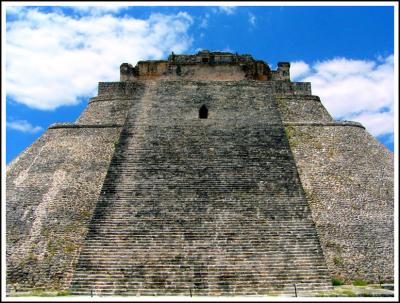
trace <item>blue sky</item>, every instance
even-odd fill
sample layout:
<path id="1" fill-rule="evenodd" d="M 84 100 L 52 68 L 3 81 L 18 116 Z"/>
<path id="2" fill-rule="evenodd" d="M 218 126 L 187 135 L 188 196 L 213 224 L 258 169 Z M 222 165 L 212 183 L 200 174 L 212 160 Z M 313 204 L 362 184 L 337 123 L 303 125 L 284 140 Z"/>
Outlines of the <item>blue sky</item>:
<path id="1" fill-rule="evenodd" d="M 335 119 L 359 121 L 381 142 L 393 151 L 394 101 L 393 89 L 394 31 L 394 7 L 267 7 L 203 7 L 158 7 L 64 7 L 56 6 L 51 7 L 7 7 L 6 73 L 5 78 L 7 91 L 6 104 L 6 158 L 7 164 L 42 134 L 50 124 L 58 122 L 73 122 L 86 107 L 88 98 L 96 95 L 97 83 L 101 81 L 119 81 L 119 64 L 126 62 L 134 64 L 139 60 L 166 58 L 173 51 L 177 53 L 194 53 L 202 49 L 218 50 L 252 54 L 254 58 L 264 60 L 274 68 L 279 60 L 292 62 L 291 75 L 292 81 L 312 81 L 313 93 L 319 96 Z"/>

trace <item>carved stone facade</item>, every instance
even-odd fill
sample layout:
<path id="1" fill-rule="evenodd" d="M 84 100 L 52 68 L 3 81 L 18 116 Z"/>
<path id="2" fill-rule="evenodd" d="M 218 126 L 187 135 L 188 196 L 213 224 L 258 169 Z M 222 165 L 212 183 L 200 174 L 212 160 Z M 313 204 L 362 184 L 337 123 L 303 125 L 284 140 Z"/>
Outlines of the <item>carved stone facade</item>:
<path id="1" fill-rule="evenodd" d="M 159 60 L 155 61 L 139 61 L 135 67 L 127 63 L 123 63 L 120 68 L 120 81 L 133 81 L 143 79 L 182 79 L 205 80 L 220 80 L 224 81 L 231 80 L 260 80 L 264 81 L 275 80 L 290 81 L 290 63 L 286 62 L 279 62 L 277 71 L 272 71 L 269 66 L 265 62 L 258 60 L 254 60 L 251 55 L 241 55 L 224 52 L 210 52 L 205 50 L 199 52 L 195 55 L 175 55 L 173 52 L 166 61 Z"/>

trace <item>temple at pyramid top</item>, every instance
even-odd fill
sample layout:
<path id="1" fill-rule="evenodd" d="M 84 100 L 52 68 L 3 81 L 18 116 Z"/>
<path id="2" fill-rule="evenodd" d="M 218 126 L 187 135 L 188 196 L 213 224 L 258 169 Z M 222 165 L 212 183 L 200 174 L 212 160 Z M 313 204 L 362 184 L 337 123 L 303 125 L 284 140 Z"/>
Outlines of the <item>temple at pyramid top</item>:
<path id="1" fill-rule="evenodd" d="M 245 54 L 241 55 L 236 53 L 222 52 L 211 52 L 207 50 L 203 50 L 193 55 L 177 55 L 173 53 L 169 56 L 167 60 L 155 60 L 139 61 L 136 66 L 124 62 L 120 67 L 120 81 L 132 81 L 146 79 L 157 79 L 161 78 L 172 79 L 205 80 L 245 80 L 278 81 L 290 81 L 290 62 L 279 62 L 277 65 L 277 70 L 272 70 L 267 63 L 261 60 L 255 60 L 251 55 Z"/>

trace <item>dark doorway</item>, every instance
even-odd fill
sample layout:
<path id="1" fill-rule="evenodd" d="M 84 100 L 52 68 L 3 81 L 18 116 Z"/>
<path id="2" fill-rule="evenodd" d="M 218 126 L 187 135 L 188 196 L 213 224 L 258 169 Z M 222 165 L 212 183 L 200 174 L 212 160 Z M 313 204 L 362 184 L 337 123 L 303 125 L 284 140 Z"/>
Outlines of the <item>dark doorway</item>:
<path id="1" fill-rule="evenodd" d="M 207 119 L 208 117 L 208 110 L 206 106 L 207 105 L 202 105 L 199 111 L 199 118 L 202 119 Z"/>

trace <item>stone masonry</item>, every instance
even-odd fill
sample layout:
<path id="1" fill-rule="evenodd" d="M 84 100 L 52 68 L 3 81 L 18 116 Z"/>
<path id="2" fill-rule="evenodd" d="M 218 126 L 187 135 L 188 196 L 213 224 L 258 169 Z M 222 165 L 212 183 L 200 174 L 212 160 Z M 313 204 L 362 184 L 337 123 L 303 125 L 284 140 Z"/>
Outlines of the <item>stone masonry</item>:
<path id="1" fill-rule="evenodd" d="M 292 151 L 294 155 L 299 174 L 309 202 L 321 241 L 327 264 L 333 276 L 348 282 L 359 279 L 375 283 L 387 281 L 393 283 L 394 271 L 394 192 L 393 181 L 394 177 L 393 154 L 368 133 L 361 124 L 347 121 L 341 122 L 334 121 L 316 96 L 277 96 L 278 102 Z"/>
<path id="2" fill-rule="evenodd" d="M 195 55 L 172 55 L 165 61 L 141 61 L 134 67 L 128 63 L 121 64 L 121 82 L 99 83 L 98 96 L 90 99 L 88 106 L 75 123 L 53 125 L 7 167 L 7 231 L 7 287 L 13 292 L 37 289 L 68 290 L 77 295 L 266 295 L 277 294 L 294 295 L 294 283 L 299 296 L 330 289 L 330 278 L 335 277 L 349 281 L 363 279 L 370 282 L 393 281 L 393 155 L 379 143 L 358 123 L 334 121 L 316 96 L 312 96 L 310 83 L 290 82 L 289 63 L 281 62 L 275 72 L 265 62 L 255 60 L 249 55 L 202 51 Z"/>

